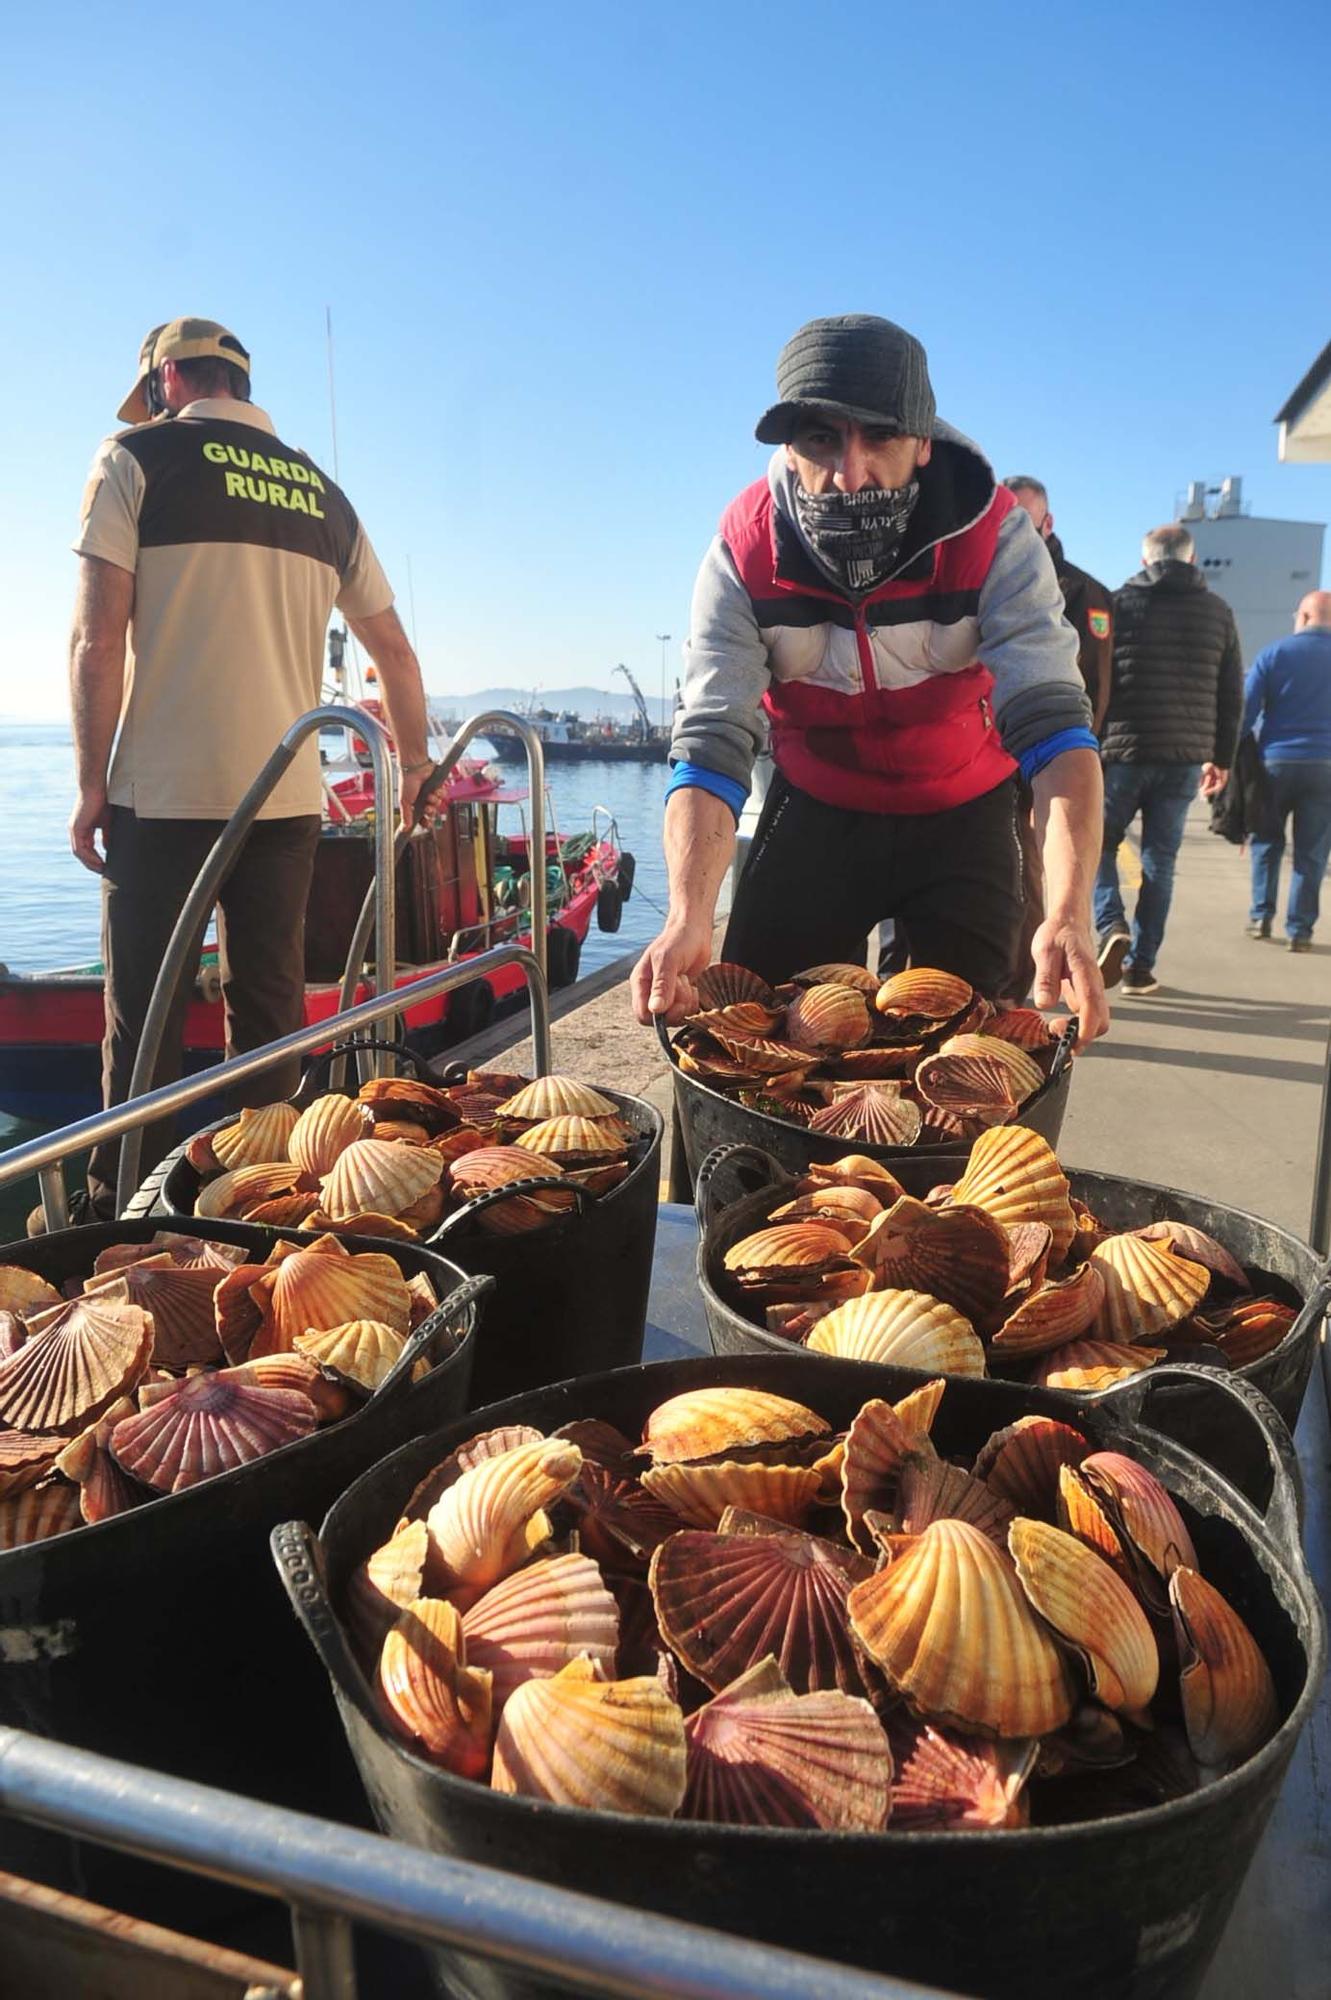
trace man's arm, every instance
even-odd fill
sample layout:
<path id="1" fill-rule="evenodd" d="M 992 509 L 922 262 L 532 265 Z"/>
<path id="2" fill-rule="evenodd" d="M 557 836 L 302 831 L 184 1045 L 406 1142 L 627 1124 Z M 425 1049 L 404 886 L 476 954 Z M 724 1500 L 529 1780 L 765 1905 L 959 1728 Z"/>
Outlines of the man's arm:
<path id="1" fill-rule="evenodd" d="M 78 860 L 94 873 L 105 872 L 104 852 L 108 816 L 106 790 L 110 755 L 122 707 L 127 632 L 134 599 L 134 574 L 110 561 L 81 554 L 69 660 L 69 685 L 78 793 L 69 824 L 70 847 Z M 102 853 L 95 843 L 101 834 Z"/>
<path id="2" fill-rule="evenodd" d="M 1081 1047 L 1107 1032 L 1109 1011 L 1095 950 L 1091 917 L 1091 890 L 1099 859 L 1103 830 L 1103 783 L 1100 761 L 1092 749 L 1078 748 L 1065 751 L 1036 773 L 1032 781 L 1037 835 L 1041 847 L 1045 881 L 1045 916 L 1031 944 L 1035 967 L 1034 998 L 1038 1007 L 1051 1008 L 1064 1001 L 1077 1013 Z"/>
<path id="3" fill-rule="evenodd" d="M 426 701 L 419 664 L 395 608 L 391 607 L 381 612 L 362 618 L 348 615 L 348 623 L 376 667 L 399 764 L 399 806 L 403 827 L 411 827 L 413 803 L 431 766 L 427 745 Z"/>
<path id="4" fill-rule="evenodd" d="M 1216 708 L 1216 726 L 1213 761 L 1203 765 L 1201 785 L 1203 797 L 1211 797 L 1223 787 L 1233 762 L 1243 706 L 1243 674 L 1242 655 L 1236 624 L 1230 614 L 1225 647 L 1218 674 Z"/>
<path id="5" fill-rule="evenodd" d="M 1243 710 L 1240 727 L 1240 736 L 1255 735 L 1258 723 L 1264 713 L 1267 685 L 1268 651 L 1263 651 L 1253 663 L 1248 672 L 1245 685 Z"/>
<path id="6" fill-rule="evenodd" d="M 664 823 L 664 842 L 669 884 L 669 913 L 664 928 L 639 960 L 632 977 L 632 998 L 637 1019 L 645 1024 L 657 1013 L 677 1022 L 697 1007 L 696 976 L 709 963 L 716 901 L 735 849 L 735 816 L 726 801 L 699 787 L 691 786 L 675 791 L 667 802 Z"/>

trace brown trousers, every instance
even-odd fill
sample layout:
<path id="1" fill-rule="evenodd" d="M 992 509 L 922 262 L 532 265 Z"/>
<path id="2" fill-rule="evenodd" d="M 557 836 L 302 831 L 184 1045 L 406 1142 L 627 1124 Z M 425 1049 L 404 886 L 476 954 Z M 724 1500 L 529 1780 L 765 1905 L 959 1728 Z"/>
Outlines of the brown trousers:
<path id="1" fill-rule="evenodd" d="M 228 1055 L 245 1052 L 297 1030 L 303 1022 L 305 912 L 320 827 L 319 816 L 299 816 L 256 822 L 219 893 L 218 929 Z M 112 806 L 102 896 L 102 953 L 105 965 L 105 1033 L 103 1045 L 103 1101 L 108 1108 L 128 1095 L 138 1043 L 161 961 L 178 915 L 224 823 L 212 820 L 141 819 L 129 808 Z M 201 925 L 168 1018 L 152 1087 L 180 1078 L 185 1012 L 197 975 L 205 928 Z M 301 1065 L 291 1062 L 268 1070 L 234 1090 L 235 1105 L 268 1103 L 295 1090 Z M 175 1144 L 174 1120 L 168 1118 L 144 1129 L 140 1173 L 148 1173 Z M 87 1177 L 94 1197 L 114 1188 L 120 1144 L 111 1141 L 93 1152 Z"/>

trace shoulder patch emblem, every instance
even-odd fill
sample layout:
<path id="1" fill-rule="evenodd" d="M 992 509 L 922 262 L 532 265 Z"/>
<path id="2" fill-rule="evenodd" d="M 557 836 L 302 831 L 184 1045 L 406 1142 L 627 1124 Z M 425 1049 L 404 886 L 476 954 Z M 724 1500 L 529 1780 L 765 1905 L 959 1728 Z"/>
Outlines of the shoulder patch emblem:
<path id="1" fill-rule="evenodd" d="M 1088 623 L 1091 634 L 1098 639 L 1107 639 L 1110 635 L 1110 613 L 1106 610 L 1093 609 L 1088 614 Z"/>

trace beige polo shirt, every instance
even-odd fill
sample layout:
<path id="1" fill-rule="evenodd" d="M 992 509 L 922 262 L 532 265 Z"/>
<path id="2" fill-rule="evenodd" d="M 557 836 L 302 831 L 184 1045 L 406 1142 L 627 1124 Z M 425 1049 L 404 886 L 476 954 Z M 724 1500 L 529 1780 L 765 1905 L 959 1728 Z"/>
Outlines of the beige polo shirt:
<path id="1" fill-rule="evenodd" d="M 278 441 L 268 415 L 253 405 L 222 398 L 196 400 L 174 419 L 135 427 L 102 442 L 85 491 L 77 553 L 108 561 L 135 575 L 124 705 L 108 783 L 108 799 L 145 817 L 226 819 L 292 722 L 320 702 L 326 632 L 334 608 L 355 619 L 388 610 L 394 597 L 356 515 L 339 488 L 303 453 Z M 319 813 L 322 802 L 317 737 L 309 738 L 260 811 L 261 819 Z"/>

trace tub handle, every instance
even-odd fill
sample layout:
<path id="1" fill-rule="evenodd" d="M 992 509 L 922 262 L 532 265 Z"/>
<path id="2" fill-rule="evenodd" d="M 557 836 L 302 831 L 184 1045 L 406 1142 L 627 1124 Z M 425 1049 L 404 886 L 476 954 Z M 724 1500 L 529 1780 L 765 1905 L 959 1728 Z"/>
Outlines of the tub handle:
<path id="1" fill-rule="evenodd" d="M 1015 1107 L 1001 1123 L 1017 1124 L 1033 1105 L 1051 1091 L 1070 1063 L 1076 1051 L 1079 1023 L 1073 1018 L 1058 1038 L 1048 1074 L 1035 1091 L 1019 1105 Z"/>
<path id="2" fill-rule="evenodd" d="M 417 1361 L 423 1357 L 437 1361 L 441 1349 L 446 1356 L 455 1353 L 460 1342 L 452 1330 L 465 1313 L 471 1315 L 474 1338 L 480 1316 L 480 1305 L 496 1287 L 496 1281 L 492 1275 L 482 1274 L 466 1278 L 445 1296 L 411 1335 L 398 1358 L 376 1393 L 382 1396 L 411 1371 Z"/>
<path id="3" fill-rule="evenodd" d="M 700 1166 L 695 1189 L 695 1212 L 700 1232 L 705 1233 L 714 1221 L 718 1212 L 746 1195 L 790 1181 L 785 1169 L 770 1153 L 753 1144 L 740 1142 L 715 1147 Z M 742 1168 L 752 1168 L 757 1174 L 756 1180 L 741 1179 Z"/>
<path id="4" fill-rule="evenodd" d="M 356 1685 L 352 1657 L 345 1635 L 332 1609 L 325 1582 L 321 1543 L 315 1533 L 304 1520 L 290 1520 L 276 1525 L 270 1535 L 270 1551 L 291 1604 L 336 1688 L 346 1688 Z"/>
<path id="5" fill-rule="evenodd" d="M 1281 1555 L 1297 1568 L 1302 1566 L 1301 1524 L 1303 1508 L 1302 1481 L 1293 1439 L 1275 1407 L 1251 1382 L 1227 1370 L 1190 1363 L 1164 1362 L 1110 1387 L 1088 1401 L 1104 1402 L 1132 1421 L 1172 1436 L 1167 1399 L 1160 1402 L 1155 1392 L 1172 1382 L 1226 1396 L 1239 1406 L 1258 1432 L 1271 1470 L 1271 1491 L 1264 1507 L 1226 1474 L 1220 1474 L 1262 1522 Z M 1159 1402 L 1158 1411 L 1150 1408 L 1153 1400 Z"/>
<path id="6" fill-rule="evenodd" d="M 594 1192 L 579 1183 L 549 1175 L 534 1175 L 520 1181 L 509 1183 L 476 1196 L 442 1222 L 428 1242 L 429 1248 L 444 1242 L 466 1222 L 483 1210 L 511 1197 L 557 1188 L 575 1196 L 575 1211 L 579 1216 L 601 1199 Z"/>
<path id="7" fill-rule="evenodd" d="M 417 1080 L 438 1087 L 439 1079 L 417 1052 L 404 1041 L 387 1038 L 365 1038 L 347 1037 L 321 1052 L 309 1063 L 291 1102 L 304 1109 L 324 1090 L 329 1072 L 334 1060 L 366 1050 L 394 1055 L 411 1070 Z"/>
<path id="8" fill-rule="evenodd" d="M 651 1018 L 662 1049 L 673 1069 L 678 1067 L 672 1043 L 669 1034 L 669 1025 L 665 1015 L 657 1014 Z"/>

